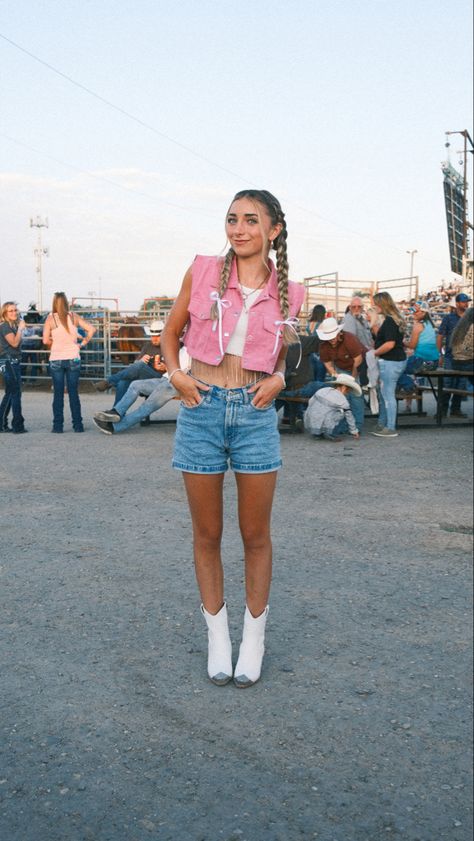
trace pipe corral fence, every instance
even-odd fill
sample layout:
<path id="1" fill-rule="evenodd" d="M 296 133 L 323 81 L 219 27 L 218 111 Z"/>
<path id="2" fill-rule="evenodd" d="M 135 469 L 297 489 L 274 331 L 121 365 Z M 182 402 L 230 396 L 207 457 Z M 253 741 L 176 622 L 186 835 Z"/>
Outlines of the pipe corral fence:
<path id="1" fill-rule="evenodd" d="M 419 276 L 394 278 L 377 281 L 367 285 L 367 280 L 357 279 L 340 279 L 338 271 L 325 274 L 304 278 L 305 293 L 304 304 L 304 311 L 301 315 L 307 318 L 311 315 L 311 311 L 316 304 L 323 304 L 328 312 L 336 318 L 342 317 L 354 294 L 368 297 L 380 291 L 389 291 L 396 301 L 407 300 L 418 297 L 419 291 Z"/>
<path id="2" fill-rule="evenodd" d="M 118 313 L 105 308 L 72 307 L 70 311 L 77 312 L 83 319 L 96 326 L 96 332 L 86 347 L 81 350 L 81 380 L 92 381 L 105 378 L 120 368 L 133 362 L 139 355 L 142 347 L 151 338 L 144 328 L 159 315 L 155 312 L 122 311 Z M 22 377 L 24 384 L 31 384 L 51 379 L 48 371 L 49 351 L 42 344 L 43 324 L 48 312 L 40 313 L 43 322 L 36 324 L 27 324 L 27 329 L 22 342 Z M 79 327 L 79 334 L 83 332 Z"/>

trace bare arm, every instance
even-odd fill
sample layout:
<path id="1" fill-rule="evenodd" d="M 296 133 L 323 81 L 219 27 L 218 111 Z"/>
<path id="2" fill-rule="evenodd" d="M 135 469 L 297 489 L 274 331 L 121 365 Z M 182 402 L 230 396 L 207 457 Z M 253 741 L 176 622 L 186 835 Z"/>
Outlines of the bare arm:
<path id="1" fill-rule="evenodd" d="M 329 375 L 334 377 L 337 375 L 335 370 L 334 363 L 331 361 L 327 362 L 324 362 L 325 367 Z"/>
<path id="2" fill-rule="evenodd" d="M 405 346 L 409 349 L 414 349 L 418 342 L 419 337 L 423 329 L 422 325 L 418 323 L 414 324 L 410 340 Z"/>
<path id="3" fill-rule="evenodd" d="M 16 348 L 19 346 L 22 338 L 22 333 L 26 326 L 26 325 L 23 319 L 21 319 L 18 324 L 16 335 L 13 331 L 11 333 L 7 333 L 4 337 L 7 342 L 11 347 Z"/>
<path id="4" fill-rule="evenodd" d="M 86 338 L 81 341 L 80 344 L 81 347 L 85 347 L 88 343 L 96 331 L 96 327 L 91 324 L 84 319 L 76 313 L 74 316 L 76 324 L 78 324 L 86 333 Z"/>
<path id="5" fill-rule="evenodd" d="M 356 357 L 353 360 L 352 377 L 357 378 L 358 373 L 358 369 L 359 367 L 362 363 L 363 358 L 362 354 L 361 354 Z"/>

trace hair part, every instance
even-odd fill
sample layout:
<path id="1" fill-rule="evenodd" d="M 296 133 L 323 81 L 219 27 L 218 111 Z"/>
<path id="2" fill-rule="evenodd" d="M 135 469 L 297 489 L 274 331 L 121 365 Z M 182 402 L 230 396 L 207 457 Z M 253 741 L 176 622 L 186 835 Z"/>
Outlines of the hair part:
<path id="1" fill-rule="evenodd" d="M 236 193 L 230 204 L 245 197 L 264 207 L 269 216 L 272 226 L 281 225 L 281 230 L 277 237 L 271 242 L 270 247 L 276 251 L 276 265 L 277 281 L 280 309 L 284 321 L 289 317 L 288 283 L 288 277 L 289 267 L 287 255 L 287 229 L 285 217 L 279 201 L 267 190 L 246 189 Z M 222 266 L 218 291 L 219 297 L 223 297 L 228 284 L 233 260 L 235 253 L 231 247 L 225 255 Z M 285 327 L 284 338 L 287 343 L 291 343 L 294 338 L 291 331 Z M 211 317 L 217 320 L 217 305 L 213 304 L 211 311 Z M 262 261 L 266 268 L 269 269 L 266 259 L 266 253 L 262 251 Z"/>

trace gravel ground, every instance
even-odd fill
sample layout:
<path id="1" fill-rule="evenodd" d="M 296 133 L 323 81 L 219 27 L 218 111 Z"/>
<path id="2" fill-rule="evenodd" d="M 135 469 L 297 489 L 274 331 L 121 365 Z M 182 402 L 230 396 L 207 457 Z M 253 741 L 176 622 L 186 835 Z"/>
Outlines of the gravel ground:
<path id="1" fill-rule="evenodd" d="M 154 425 L 112 437 L 101 435 L 88 421 L 85 435 L 51 436 L 50 394 L 31 391 L 23 397 L 29 435 L 1 435 L 3 532 L 1 568 L 2 676 L 1 702 L 0 835 L 4 841 L 329 841 L 466 841 L 472 837 L 470 726 L 471 557 L 472 543 L 471 479 L 472 429 L 407 429 L 394 441 L 367 437 L 341 444 L 314 441 L 306 435 L 282 435 L 284 461 L 274 512 L 274 576 L 262 681 L 246 691 L 212 685 L 205 674 L 206 632 L 199 608 L 191 557 L 191 531 L 180 474 L 170 468 L 174 424 Z M 227 514 L 224 544 L 228 600 L 235 652 L 243 613 L 242 554 L 235 517 L 235 485 L 230 474 L 226 480 Z M 108 404 L 103 395 L 82 395 L 85 418 Z M 173 403 L 161 415 L 172 419 L 177 409 Z"/>

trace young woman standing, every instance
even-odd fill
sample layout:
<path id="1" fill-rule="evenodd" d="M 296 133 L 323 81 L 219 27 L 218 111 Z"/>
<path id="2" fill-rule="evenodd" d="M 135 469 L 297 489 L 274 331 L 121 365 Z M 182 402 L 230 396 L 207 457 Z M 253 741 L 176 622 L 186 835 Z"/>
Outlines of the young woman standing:
<path id="1" fill-rule="evenodd" d="M 52 310 L 45 322 L 43 333 L 43 345 L 51 346 L 50 357 L 50 371 L 53 382 L 53 433 L 62 433 L 64 422 L 64 388 L 66 383 L 74 432 L 84 432 L 78 388 L 81 364 L 80 359 L 80 348 L 86 347 L 97 329 L 77 314 L 70 312 L 67 298 L 64 292 L 58 292 L 53 295 Z M 82 340 L 77 327 L 84 329 L 86 335 Z"/>
<path id="2" fill-rule="evenodd" d="M 8 301 L 1 307 L 0 328 L 0 366 L 4 379 L 5 393 L 0 405 L 0 432 L 10 432 L 8 425 L 8 412 L 12 409 L 12 422 L 11 431 L 17 434 L 26 432 L 21 404 L 21 344 L 22 334 L 26 326 L 25 322 L 19 318 L 18 307 L 14 302 Z"/>
<path id="3" fill-rule="evenodd" d="M 237 687 L 248 687 L 260 678 L 272 567 L 270 520 L 277 473 L 281 463 L 276 411 L 272 402 L 284 386 L 286 344 L 291 336 L 304 295 L 303 287 L 288 281 L 286 220 L 278 200 L 265 190 L 245 190 L 237 193 L 228 210 L 225 228 L 230 247 L 225 258 L 197 256 L 187 273 L 161 339 L 170 379 L 182 398 L 177 426 L 173 466 L 182 471 L 193 524 L 195 570 L 202 601 L 201 609 L 209 630 L 208 675 L 218 686 L 226 683 L 233 677 Z M 244 546 L 246 603 L 242 641 L 235 671 L 232 666 L 232 649 L 228 629 L 221 550 L 223 522 L 223 479 L 229 464 L 236 474 L 239 526 Z M 193 363 L 188 374 L 181 371 L 178 360 L 179 342 L 185 328 L 184 343 Z M 276 250 L 276 269 L 269 257 L 271 247 Z"/>
<path id="4" fill-rule="evenodd" d="M 397 437 L 396 426 L 397 405 L 395 396 L 397 383 L 406 366 L 406 354 L 404 349 L 403 340 L 405 332 L 405 321 L 388 292 L 381 292 L 374 295 L 373 300 L 374 306 L 377 313 L 385 317 L 380 327 L 372 328 L 375 335 L 375 344 L 374 353 L 379 362 L 380 378 L 379 422 L 372 434 L 381 437 Z"/>

